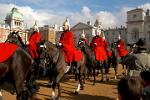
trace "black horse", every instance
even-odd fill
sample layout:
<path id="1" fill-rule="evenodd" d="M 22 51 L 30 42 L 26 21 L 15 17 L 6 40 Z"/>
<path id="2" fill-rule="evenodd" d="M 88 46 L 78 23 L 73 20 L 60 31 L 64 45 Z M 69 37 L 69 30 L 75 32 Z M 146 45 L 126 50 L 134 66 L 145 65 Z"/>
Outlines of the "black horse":
<path id="1" fill-rule="evenodd" d="M 48 56 L 50 62 L 51 62 L 53 68 L 52 77 L 53 75 L 52 82 L 52 90 L 53 88 L 52 94 L 52 98 L 55 99 L 55 91 L 57 85 L 58 91 L 58 98 L 59 98 L 61 94 L 60 89 L 60 82 L 62 78 L 65 74 L 65 71 L 67 64 L 64 57 L 64 52 L 60 49 L 56 47 L 57 46 L 48 41 L 47 41 L 44 43 L 45 47 L 44 45 L 46 53 Z M 76 68 L 77 68 L 79 72 L 78 73 L 78 78 L 79 80 L 78 87 L 75 93 L 77 93 L 78 94 L 80 89 L 83 89 L 84 79 L 84 74 L 86 66 L 85 65 L 86 61 L 84 53 L 82 53 L 83 55 L 81 61 L 78 61 L 77 64 Z"/>
<path id="2" fill-rule="evenodd" d="M 118 43 L 114 42 L 112 43 L 111 44 L 111 50 L 110 51 L 112 52 L 110 58 L 109 65 L 113 67 L 115 71 L 115 79 L 117 79 L 118 70 L 117 72 L 119 62 L 118 61 L 118 55 L 117 44 Z"/>
<path id="3" fill-rule="evenodd" d="M 29 85 L 28 88 L 30 88 L 31 93 L 37 92 L 36 91 L 37 87 L 36 89 L 36 84 L 35 80 L 39 75 L 39 58 L 33 60 L 32 58 L 32 67 L 28 76 L 28 78 L 27 82 L 29 82 L 28 85 Z M 22 41 L 22 39 L 19 34 L 18 32 L 13 32 L 9 34 L 6 41 L 4 42 L 9 43 L 10 43 L 18 45 L 20 47 L 30 55 L 27 45 L 23 43 L 25 42 Z"/>
<path id="4" fill-rule="evenodd" d="M 10 92 L 15 91 L 17 95 L 17 100 L 28 100 L 28 95 L 25 95 L 28 93 L 24 91 L 25 87 L 24 83 L 27 77 L 28 73 L 31 68 L 31 62 L 32 60 L 29 54 L 25 52 L 22 48 L 18 47 L 12 55 L 5 61 L 0 63 L 0 88 L 3 89 L 8 90 Z M 11 85 L 12 89 L 10 91 L 6 84 L 9 83 Z"/>
<path id="5" fill-rule="evenodd" d="M 103 68 L 105 68 L 106 77 L 107 81 L 108 79 L 109 81 L 108 76 L 109 69 L 108 64 L 108 56 L 104 62 L 100 62 L 96 60 L 95 59 L 94 52 L 91 47 L 87 44 L 84 44 L 82 43 L 77 45 L 79 46 L 77 47 L 81 48 L 82 51 L 86 54 L 87 58 L 87 61 L 90 63 L 87 63 L 87 66 L 89 70 L 89 74 L 91 71 L 93 74 L 94 80 L 93 81 L 93 85 L 95 85 L 96 77 L 95 79 L 96 74 L 96 70 L 100 71 L 99 70 L 100 68 L 101 71 L 101 76 L 102 74 L 101 81 L 103 81 L 103 76 L 104 72 L 103 74 Z"/>

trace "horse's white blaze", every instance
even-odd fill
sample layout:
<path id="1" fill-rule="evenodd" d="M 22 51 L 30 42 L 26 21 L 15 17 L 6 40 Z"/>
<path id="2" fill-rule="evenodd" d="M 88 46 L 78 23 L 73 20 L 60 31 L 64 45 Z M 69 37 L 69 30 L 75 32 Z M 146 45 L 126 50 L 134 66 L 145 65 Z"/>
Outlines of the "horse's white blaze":
<path id="1" fill-rule="evenodd" d="M 78 87 L 76 91 L 79 91 L 80 90 L 80 86 L 81 86 L 79 82 Z"/>

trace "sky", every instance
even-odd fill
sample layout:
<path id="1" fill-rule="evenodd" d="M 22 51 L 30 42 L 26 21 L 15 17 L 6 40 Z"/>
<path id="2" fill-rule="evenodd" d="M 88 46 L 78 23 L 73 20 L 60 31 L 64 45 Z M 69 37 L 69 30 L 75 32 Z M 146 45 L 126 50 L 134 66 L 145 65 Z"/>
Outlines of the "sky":
<path id="1" fill-rule="evenodd" d="M 27 27 L 33 27 L 35 20 L 39 26 L 48 25 L 52 25 L 56 24 L 60 26 L 62 25 L 66 17 L 68 17 L 70 21 L 71 26 L 73 26 L 79 22 L 88 23 L 86 22 L 91 20 L 92 26 L 97 18 L 101 23 L 103 28 L 107 28 L 120 27 L 121 25 L 126 26 L 126 12 L 133 9 L 138 8 L 142 8 L 146 11 L 148 9 L 150 9 L 150 0 L 0 0 L 0 22 L 4 22 L 7 13 L 14 7 L 14 4 L 24 16 L 24 25 L 27 25 Z"/>

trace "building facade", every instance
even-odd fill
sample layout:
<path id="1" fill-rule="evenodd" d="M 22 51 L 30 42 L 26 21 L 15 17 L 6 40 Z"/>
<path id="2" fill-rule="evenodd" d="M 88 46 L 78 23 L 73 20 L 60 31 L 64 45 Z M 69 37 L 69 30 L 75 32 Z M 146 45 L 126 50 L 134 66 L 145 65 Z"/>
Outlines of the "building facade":
<path id="1" fill-rule="evenodd" d="M 133 43 L 137 42 L 140 38 L 144 41 L 146 46 L 149 48 L 150 48 L 150 44 L 149 46 L 150 42 L 150 17 L 149 10 L 146 11 L 146 12 L 141 8 L 138 8 L 131 10 L 127 12 L 127 38 L 128 36 L 127 41 L 129 43 Z"/>
<path id="2" fill-rule="evenodd" d="M 93 26 L 87 23 L 87 24 L 80 22 L 76 24 L 76 25 L 71 28 L 72 33 L 73 31 L 75 43 L 77 45 L 78 42 L 80 37 L 82 36 L 80 35 L 84 32 L 86 39 L 87 37 L 87 42 L 90 43 L 92 39 L 93 35 L 95 32 L 95 30 Z"/>
<path id="3" fill-rule="evenodd" d="M 13 7 L 9 13 L 8 12 L 5 19 L 5 23 L 9 25 L 11 31 L 12 30 L 19 30 L 23 31 L 24 26 L 23 21 L 24 23 L 23 14 L 19 12 L 17 8 L 14 7 L 14 9 Z"/>
<path id="4" fill-rule="evenodd" d="M 2 42 L 6 41 L 8 35 L 10 31 L 10 29 L 8 25 L 4 23 L 0 23 L 0 42 Z"/>
<path id="5" fill-rule="evenodd" d="M 104 30 L 104 32 L 106 39 L 109 43 L 113 43 L 113 42 L 118 40 L 119 34 L 121 38 L 121 40 L 122 38 L 126 45 L 127 43 L 127 28 L 125 27 L 121 27 L 123 26 L 114 28 L 109 29 L 111 28 Z"/>
<path id="6" fill-rule="evenodd" d="M 24 22 L 23 18 L 23 14 L 19 12 L 17 8 L 14 7 L 14 9 L 13 7 L 9 13 L 8 12 L 4 21 L 6 22 L 4 23 L 0 23 L 0 42 L 2 42 L 6 41 L 8 34 L 12 31 L 16 30 L 20 31 L 20 34 L 19 34 L 24 42 L 25 42 L 26 38 L 26 33 L 24 31 L 24 26 L 23 22 Z"/>

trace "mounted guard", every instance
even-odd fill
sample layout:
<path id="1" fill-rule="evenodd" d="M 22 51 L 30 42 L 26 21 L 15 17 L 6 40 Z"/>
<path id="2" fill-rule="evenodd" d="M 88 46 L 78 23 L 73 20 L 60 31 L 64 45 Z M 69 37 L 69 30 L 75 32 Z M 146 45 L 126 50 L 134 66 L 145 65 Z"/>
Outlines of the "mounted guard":
<path id="1" fill-rule="evenodd" d="M 76 62 L 81 60 L 82 56 L 82 54 L 80 50 L 76 50 L 74 42 L 73 34 L 70 30 L 70 26 L 68 18 L 66 18 L 65 22 L 63 24 L 63 33 L 62 33 L 60 38 L 59 45 L 64 52 L 64 56 L 67 64 L 68 64 L 67 68 L 65 72 L 68 72 L 72 63 L 76 63 Z"/>

